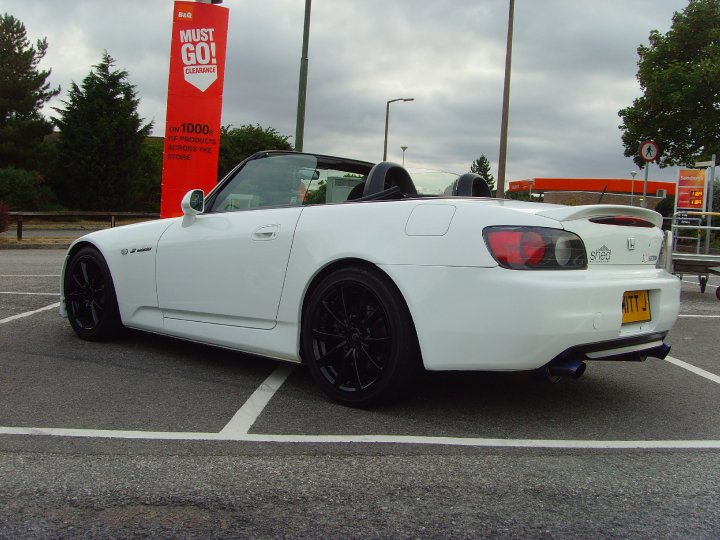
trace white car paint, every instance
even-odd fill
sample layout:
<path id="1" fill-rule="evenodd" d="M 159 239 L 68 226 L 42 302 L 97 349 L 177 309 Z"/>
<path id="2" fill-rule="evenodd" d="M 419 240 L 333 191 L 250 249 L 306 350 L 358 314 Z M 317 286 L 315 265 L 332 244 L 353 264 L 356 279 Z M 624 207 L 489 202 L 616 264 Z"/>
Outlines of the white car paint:
<path id="1" fill-rule="evenodd" d="M 584 360 L 643 360 L 646 356 L 665 357 L 670 348 L 662 342 L 678 316 L 680 281 L 659 267 L 663 236 L 659 214 L 643 209 L 606 205 L 567 207 L 494 199 L 484 179 L 477 175 L 423 174 L 414 178 L 402 166 L 388 162 L 376 164 L 320 155 L 277 151 L 256 153 L 239 165 L 206 196 L 199 190 L 188 192 L 180 203 L 183 217 L 92 233 L 72 244 L 63 273 L 61 309 L 80 338 L 98 341 L 113 338 L 125 326 L 293 362 L 306 361 L 314 379 L 331 398 L 350 406 L 374 406 L 414 388 L 420 365 L 429 370 L 538 370 L 545 377 L 579 377 L 585 370 Z"/>
<path id="2" fill-rule="evenodd" d="M 177 221 L 167 228 L 159 241 L 156 255 L 158 301 L 163 310 L 167 329 L 171 328 L 175 321 L 189 321 L 269 330 L 275 326 L 276 318 L 295 229 L 303 207 L 198 215 L 191 225 L 185 227 L 182 221 Z M 204 333 L 200 330 L 198 335 L 185 337 L 201 338 Z"/>
<path id="3" fill-rule="evenodd" d="M 324 268 L 340 260 L 357 259 L 377 266 L 394 281 L 407 303 L 416 328 L 425 367 L 432 370 L 513 370 L 538 368 L 569 347 L 670 330 L 679 310 L 679 280 L 640 258 L 644 254 L 658 255 L 663 234 L 657 228 L 628 228 L 588 223 L 587 217 L 627 211 L 624 207 L 608 206 L 568 209 L 539 204 L 487 199 L 446 198 L 333 204 L 200 215 L 189 225 L 180 217 L 91 233 L 72 245 L 91 243 L 99 249 L 108 262 L 116 288 L 123 325 L 296 362 L 300 362 L 300 328 L 303 300 L 314 277 Z M 519 271 L 500 268 L 483 244 L 483 227 L 504 224 L 564 228 L 601 242 L 618 255 L 607 264 L 590 265 L 587 270 L 555 271 Z M 649 289 L 653 319 L 648 323 L 621 326 L 621 303 L 624 290 Z M 630 252 L 625 246 L 630 235 L 643 247 Z M 654 212 L 636 209 L 633 214 L 656 221 Z"/>

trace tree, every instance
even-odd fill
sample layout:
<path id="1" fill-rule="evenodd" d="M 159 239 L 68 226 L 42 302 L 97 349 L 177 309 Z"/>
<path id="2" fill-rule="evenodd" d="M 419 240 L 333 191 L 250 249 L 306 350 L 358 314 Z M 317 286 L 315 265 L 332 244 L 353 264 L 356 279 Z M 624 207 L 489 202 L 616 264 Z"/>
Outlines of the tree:
<path id="1" fill-rule="evenodd" d="M 60 87 L 53 89 L 47 81 L 52 70 L 38 70 L 38 65 L 45 55 L 48 47 L 46 39 L 38 40 L 33 47 L 27 38 L 25 25 L 11 15 L 5 14 L 0 17 L 0 168 L 11 166 L 36 171 L 43 160 L 38 158 L 44 137 L 52 132 L 52 123 L 43 117 L 40 110 L 45 103 L 60 92 Z"/>
<path id="2" fill-rule="evenodd" d="M 64 101 L 65 109 L 55 109 L 60 115 L 55 121 L 61 131 L 58 143 L 58 164 L 55 180 L 57 194 L 68 208 L 87 210 L 131 210 L 133 202 L 131 190 L 134 179 L 142 173 L 141 165 L 144 142 L 152 127 L 152 123 L 144 124 L 137 111 L 139 100 L 136 96 L 135 87 L 127 81 L 128 72 L 114 69 L 115 60 L 105 51 L 100 63 L 94 67 L 79 86 L 73 82 L 68 93 L 68 100 Z"/>
<path id="3" fill-rule="evenodd" d="M 238 128 L 234 128 L 230 125 L 221 127 L 218 175 L 218 181 L 239 163 L 256 152 L 264 150 L 294 150 L 288 141 L 289 137 L 279 134 L 273 127 L 263 128 L 257 123 L 256 125 L 243 125 Z"/>
<path id="4" fill-rule="evenodd" d="M 4 202 L 13 210 L 33 211 L 42 210 L 54 210 L 58 208 L 57 201 L 55 195 L 39 174 L 10 166 L 11 167 L 0 168 L 0 201 Z"/>
<path id="5" fill-rule="evenodd" d="M 140 212 L 153 212 L 158 213 L 160 208 L 163 156 L 163 139 L 159 137 L 148 137 L 143 144 L 138 163 L 138 174 L 133 176 L 130 180 L 130 198 L 132 210 Z"/>
<path id="6" fill-rule="evenodd" d="M 668 195 L 656 204 L 654 210 L 659 213 L 665 218 L 670 218 L 673 216 L 675 204 L 675 196 L 671 195 Z"/>
<path id="7" fill-rule="evenodd" d="M 491 190 L 491 191 L 495 191 L 495 180 L 493 176 L 490 171 L 490 163 L 484 154 L 472 162 L 470 170 L 471 173 L 477 174 L 483 178 L 486 182 Z"/>
<path id="8" fill-rule="evenodd" d="M 10 208 L 8 204 L 4 202 L 0 201 L 0 233 L 4 232 L 8 229 L 8 225 L 10 220 L 9 211 L 10 213 Z"/>
<path id="9" fill-rule="evenodd" d="M 691 0 L 683 11 L 675 13 L 670 31 L 663 36 L 656 30 L 650 31 L 649 46 L 641 45 L 637 51 L 639 56 L 637 77 L 643 93 L 631 106 L 619 111 L 625 156 L 632 157 L 639 166 L 645 165 L 638 155 L 638 145 L 644 140 L 655 140 L 660 146 L 659 166 L 663 167 L 673 165 L 689 165 L 698 159 L 707 161 L 713 153 L 720 154 L 720 31 L 720 0 Z"/>

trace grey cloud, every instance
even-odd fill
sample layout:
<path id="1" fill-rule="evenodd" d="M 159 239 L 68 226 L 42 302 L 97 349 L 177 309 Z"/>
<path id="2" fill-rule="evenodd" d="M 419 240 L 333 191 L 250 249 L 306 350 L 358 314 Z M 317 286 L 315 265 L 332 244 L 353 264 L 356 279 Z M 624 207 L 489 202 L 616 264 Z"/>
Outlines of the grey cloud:
<path id="1" fill-rule="evenodd" d="M 376 160 L 381 158 L 386 100 L 398 97 L 414 96 L 415 102 L 392 104 L 388 152 L 393 160 L 402 160 L 401 144 L 408 146 L 405 163 L 463 172 L 480 153 L 488 156 L 496 174 L 508 3 L 500 0 L 455 0 L 451 2 L 418 2 L 414 0 L 337 0 L 313 3 L 305 139 L 305 150 Z M 508 157 L 508 179 L 547 175 L 608 177 L 625 175 L 634 165 L 622 155 L 617 112 L 640 93 L 635 80 L 637 46 L 646 42 L 651 29 L 668 30 L 673 12 L 685 8 L 687 0 L 575 0 L 517 1 L 516 7 Z M 71 79 L 80 82 L 106 49 L 129 74 L 141 97 L 141 115 L 155 122 L 156 133 L 163 134 L 172 3 L 158 0 L 78 0 L 69 4 L 50 0 L 4 0 L 2 9 L 24 21 L 32 40 L 47 36 L 51 48 L 44 66 L 53 68 L 52 83 L 66 90 Z M 231 10 L 223 116 L 223 124 L 260 124 L 294 136 L 304 1 L 298 0 L 225 0 L 223 5 Z M 653 169 L 651 176 L 673 179 L 675 172 Z"/>

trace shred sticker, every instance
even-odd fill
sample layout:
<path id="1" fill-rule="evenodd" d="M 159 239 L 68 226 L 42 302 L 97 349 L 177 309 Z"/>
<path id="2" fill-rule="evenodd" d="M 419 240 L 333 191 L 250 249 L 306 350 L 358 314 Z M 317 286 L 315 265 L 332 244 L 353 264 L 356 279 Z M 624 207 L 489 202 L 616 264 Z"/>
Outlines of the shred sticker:
<path id="1" fill-rule="evenodd" d="M 603 246 L 590 252 L 589 255 L 589 263 L 593 264 L 600 263 L 606 263 L 610 262 L 611 258 L 612 252 L 605 244 Z"/>

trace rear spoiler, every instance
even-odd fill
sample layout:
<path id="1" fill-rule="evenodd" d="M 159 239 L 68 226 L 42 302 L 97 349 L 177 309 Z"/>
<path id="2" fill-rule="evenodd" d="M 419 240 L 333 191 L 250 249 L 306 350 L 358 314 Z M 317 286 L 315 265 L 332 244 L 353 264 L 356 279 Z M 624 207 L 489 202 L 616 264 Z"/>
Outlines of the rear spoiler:
<path id="1" fill-rule="evenodd" d="M 556 220 L 561 222 L 599 217 L 616 216 L 627 216 L 640 218 L 652 223 L 657 227 L 661 227 L 663 222 L 662 215 L 652 210 L 644 208 L 620 205 L 587 205 L 583 206 L 565 206 L 537 212 L 537 215 Z"/>

